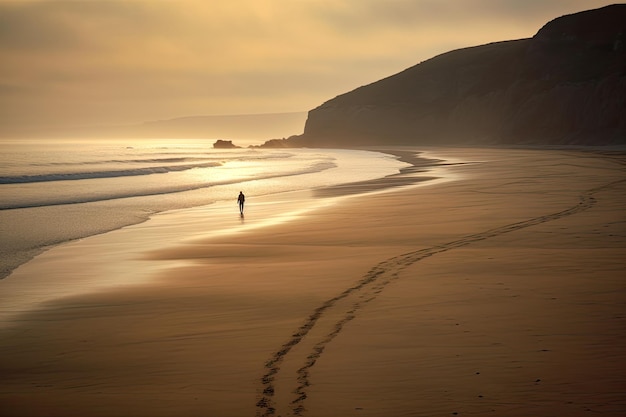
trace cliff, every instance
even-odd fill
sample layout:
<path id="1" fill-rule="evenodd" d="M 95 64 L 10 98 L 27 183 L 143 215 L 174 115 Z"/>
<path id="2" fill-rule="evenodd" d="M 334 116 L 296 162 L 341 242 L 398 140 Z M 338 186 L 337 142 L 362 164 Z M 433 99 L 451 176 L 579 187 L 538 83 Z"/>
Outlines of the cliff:
<path id="1" fill-rule="evenodd" d="M 626 144 L 626 4 L 620 4 L 560 17 L 546 24 L 533 38 L 495 43 L 448 52 L 412 67 L 400 73 L 334 98 L 309 112 L 303 135 L 288 140 L 295 146 L 346 146 L 380 144 L 462 144 L 595 145 Z"/>

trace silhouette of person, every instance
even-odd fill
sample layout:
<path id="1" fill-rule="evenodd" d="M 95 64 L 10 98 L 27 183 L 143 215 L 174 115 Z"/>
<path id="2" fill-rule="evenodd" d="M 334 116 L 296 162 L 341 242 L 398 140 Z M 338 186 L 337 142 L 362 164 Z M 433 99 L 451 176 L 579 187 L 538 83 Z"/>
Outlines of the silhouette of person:
<path id="1" fill-rule="evenodd" d="M 244 209 L 245 197 L 244 193 L 240 191 L 237 201 L 239 206 L 241 216 L 242 214 L 243 216 Z"/>

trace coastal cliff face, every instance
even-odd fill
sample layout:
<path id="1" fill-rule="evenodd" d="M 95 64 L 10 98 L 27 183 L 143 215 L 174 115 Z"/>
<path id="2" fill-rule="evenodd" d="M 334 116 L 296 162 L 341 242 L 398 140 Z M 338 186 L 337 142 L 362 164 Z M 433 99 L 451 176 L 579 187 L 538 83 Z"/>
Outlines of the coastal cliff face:
<path id="1" fill-rule="evenodd" d="M 626 144 L 626 5 L 622 4 L 560 17 L 546 24 L 533 38 L 496 43 L 453 51 L 423 62 L 400 73 L 334 98 L 309 112 L 304 134 L 289 140 L 295 146 L 340 146 L 386 144 L 462 144 L 593 145 Z"/>

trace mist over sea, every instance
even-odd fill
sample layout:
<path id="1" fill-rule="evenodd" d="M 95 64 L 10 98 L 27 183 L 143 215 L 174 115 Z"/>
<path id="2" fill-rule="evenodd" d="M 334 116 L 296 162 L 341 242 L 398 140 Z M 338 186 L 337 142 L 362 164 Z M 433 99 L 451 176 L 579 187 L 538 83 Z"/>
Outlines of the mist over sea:
<path id="1" fill-rule="evenodd" d="M 7 276 L 15 268 L 50 246 L 142 222 L 156 213 L 183 208 L 207 205 L 221 201 L 233 201 L 233 213 L 238 213 L 235 202 L 240 189 L 246 194 L 248 205 L 252 205 L 256 197 L 302 190 L 310 190 L 345 183 L 369 180 L 394 174 L 407 165 L 386 154 L 366 151 L 315 149 L 260 149 L 256 148 L 214 149 L 209 140 L 133 140 L 81 141 L 7 140 L 1 140 L 0 169 L 0 278 Z"/>

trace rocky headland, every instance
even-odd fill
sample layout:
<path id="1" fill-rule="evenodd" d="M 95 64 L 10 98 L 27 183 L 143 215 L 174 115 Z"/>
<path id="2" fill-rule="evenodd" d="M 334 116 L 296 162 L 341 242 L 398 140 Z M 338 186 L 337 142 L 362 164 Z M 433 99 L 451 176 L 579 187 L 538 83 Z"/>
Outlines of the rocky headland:
<path id="1" fill-rule="evenodd" d="M 500 42 L 452 51 L 435 57 L 389 77 L 336 97 L 309 112 L 303 134 L 284 140 L 267 142 L 267 146 L 314 146 L 399 145 L 607 145 L 626 144 L 626 4 L 617 4 L 557 18 L 546 24 L 533 38 Z"/>

